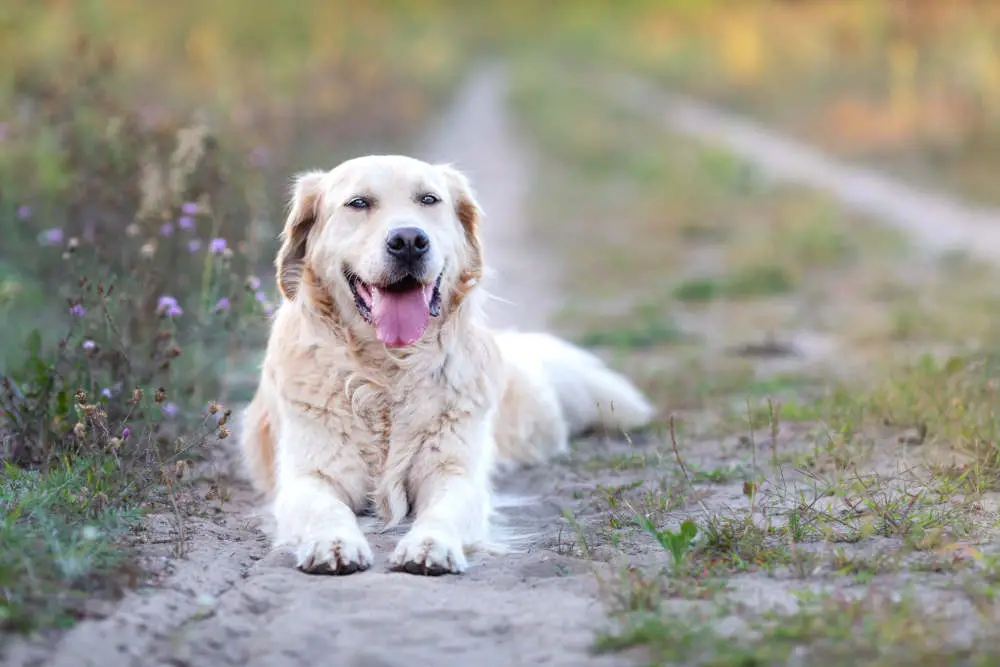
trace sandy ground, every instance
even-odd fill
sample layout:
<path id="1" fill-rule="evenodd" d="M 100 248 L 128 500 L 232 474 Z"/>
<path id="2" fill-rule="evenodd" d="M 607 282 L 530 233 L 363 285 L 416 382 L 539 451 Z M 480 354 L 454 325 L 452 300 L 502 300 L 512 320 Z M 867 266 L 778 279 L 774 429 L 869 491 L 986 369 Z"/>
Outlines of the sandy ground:
<path id="1" fill-rule="evenodd" d="M 151 568 L 161 573 L 158 585 L 132 592 L 105 618 L 80 623 L 54 645 L 16 644 L 3 662 L 8 665 L 95 666 L 332 665 L 366 667 L 409 665 L 512 667 L 519 665 L 562 665 L 569 666 L 631 664 L 626 656 L 589 657 L 589 645 L 606 615 L 598 601 L 593 563 L 559 555 L 545 546 L 556 543 L 566 524 L 559 518 L 569 491 L 555 488 L 549 471 L 537 470 L 503 483 L 502 490 L 538 498 L 531 506 L 511 512 L 517 526 L 540 531 L 546 536 L 525 554 L 474 561 L 466 576 L 429 578 L 389 572 L 385 563 L 399 535 L 371 536 L 377 564 L 368 572 L 337 578 L 305 575 L 294 569 L 286 554 L 270 551 L 251 493 L 237 481 L 228 489 L 229 501 L 221 505 L 190 497 L 182 509 L 186 557 L 176 557 L 178 534 L 175 516 L 153 516 L 146 531 L 144 551 Z M 418 152 L 418 156 L 452 162 L 471 176 L 488 217 L 486 227 L 488 260 L 495 271 L 486 286 L 499 298 L 491 304 L 491 319 L 497 326 L 544 327 L 554 296 L 547 262 L 527 251 L 532 247 L 521 213 L 532 168 L 512 128 L 504 106 L 505 72 L 493 68 L 484 70 L 463 89 Z"/>

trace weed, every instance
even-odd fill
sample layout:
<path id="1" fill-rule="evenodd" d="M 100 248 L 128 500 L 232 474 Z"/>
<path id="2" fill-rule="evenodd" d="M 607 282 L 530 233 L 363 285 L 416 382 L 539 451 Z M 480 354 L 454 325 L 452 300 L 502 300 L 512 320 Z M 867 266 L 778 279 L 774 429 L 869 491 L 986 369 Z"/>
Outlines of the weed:
<path id="1" fill-rule="evenodd" d="M 978 635 L 968 642 L 950 640 L 944 628 L 949 627 L 947 618 L 930 610 L 924 610 L 910 595 L 897 600 L 885 592 L 874 591 L 861 599 L 838 595 L 801 595 L 798 609 L 793 613 L 768 612 L 756 618 L 737 615 L 723 608 L 710 609 L 696 618 L 644 611 L 626 615 L 618 632 L 601 636 L 594 647 L 599 652 L 617 651 L 636 646 L 649 648 L 655 665 L 693 665 L 703 667 L 720 667 L 724 665 L 785 665 L 794 657 L 795 664 L 818 666 L 847 664 L 876 667 L 904 664 L 929 667 L 942 664 L 985 667 L 1000 659 L 993 635 Z M 719 627 L 733 628 L 730 634 L 720 634 Z"/>
<path id="2" fill-rule="evenodd" d="M 662 345 L 667 345 L 685 341 L 690 338 L 672 324 L 657 320 L 642 320 L 632 321 L 627 327 L 615 329 L 596 329 L 585 332 L 578 340 L 581 345 L 592 347 L 604 346 L 627 350 L 642 349 Z"/>
<path id="3" fill-rule="evenodd" d="M 760 266 L 744 269 L 720 278 L 702 278 L 692 279 L 682 283 L 675 288 L 673 295 L 677 300 L 687 302 L 705 302 L 720 299 L 749 299 L 784 294 L 790 292 L 794 287 L 794 281 L 784 268 L 773 266 Z"/>
<path id="4" fill-rule="evenodd" d="M 670 553 L 673 559 L 673 565 L 675 572 L 679 572 L 684 565 L 688 555 L 694 547 L 695 540 L 698 534 L 697 524 L 693 520 L 689 519 L 682 522 L 678 531 L 672 531 L 668 529 L 658 529 L 647 517 L 637 512 L 634 520 L 647 532 L 654 537 L 661 546 Z"/>
<path id="5" fill-rule="evenodd" d="M 692 469 L 693 480 L 717 484 L 721 484 L 733 481 L 745 477 L 745 472 L 742 466 L 733 465 L 721 466 L 708 470 L 702 470 Z"/>
<path id="6" fill-rule="evenodd" d="M 875 575 L 898 569 L 898 565 L 890 555 L 885 553 L 879 553 L 868 556 L 850 556 L 842 549 L 838 549 L 833 558 L 831 564 L 835 574 L 839 576 L 851 575 L 859 583 L 866 584 L 870 582 Z"/>
<path id="7" fill-rule="evenodd" d="M 982 489 L 997 488 L 1000 483 L 1000 425 L 995 408 L 1000 369 L 997 356 L 991 353 L 982 353 L 964 357 L 954 356 L 942 362 L 928 356 L 896 372 L 863 400 L 862 406 L 870 417 L 903 430 L 910 428 L 921 431 L 928 446 L 943 445 L 969 457 L 969 469 L 977 487 Z"/>
<path id="8" fill-rule="evenodd" d="M 0 625 L 20 630 L 30 630 L 37 626 L 65 625 L 80 615 L 89 596 L 106 592 L 107 587 L 121 587 L 135 580 L 136 574 L 129 561 L 130 553 L 119 544 L 139 519 L 139 506 L 143 496 L 135 482 L 127 479 L 113 459 L 88 457 L 63 462 L 44 471 L 22 469 L 6 463 L 0 476 L 0 541 L 4 546 L 0 551 Z"/>
<path id="9" fill-rule="evenodd" d="M 740 570 L 760 566 L 770 567 L 788 561 L 788 554 L 783 548 L 769 540 L 768 532 L 748 517 L 735 517 L 715 516 L 706 523 L 703 540 L 699 546 L 699 553 L 705 556 L 713 563 L 723 563 Z"/>

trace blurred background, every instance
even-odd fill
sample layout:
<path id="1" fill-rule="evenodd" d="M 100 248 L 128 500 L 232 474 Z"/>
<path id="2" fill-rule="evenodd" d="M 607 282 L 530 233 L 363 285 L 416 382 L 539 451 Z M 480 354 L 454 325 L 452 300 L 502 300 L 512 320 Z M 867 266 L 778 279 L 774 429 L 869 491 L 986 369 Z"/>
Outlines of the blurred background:
<path id="1" fill-rule="evenodd" d="M 907 241 L 840 207 L 823 193 L 768 185 L 723 147 L 694 144 L 624 107 L 608 82 L 627 75 L 739 112 L 827 151 L 973 202 L 995 204 L 1000 145 L 1000 7 L 984 2 L 740 2 L 683 1 L 587 3 L 409 1 L 354 4 L 337 1 L 257 4 L 221 0 L 151 4 L 124 0 L 41 0 L 6 4 L 0 14 L 0 231 L 4 243 L 0 263 L 0 368 L 13 375 L 31 373 L 23 357 L 76 346 L 86 357 L 69 364 L 91 392 L 123 392 L 136 372 L 144 383 L 173 382 L 188 403 L 214 395 L 239 352 L 259 345 L 275 298 L 270 269 L 291 176 L 300 168 L 330 166 L 359 153 L 414 152 L 483 67 L 501 62 L 506 72 L 499 98 L 537 175 L 523 210 L 534 241 L 558 265 L 558 321 L 591 344 L 631 350 L 689 343 L 723 330 L 744 338 L 803 328 L 822 350 L 832 335 L 857 344 L 893 340 L 976 343 L 992 332 L 991 322 L 945 311 L 958 298 L 993 303 L 989 280 L 970 281 L 968 262 L 935 277 L 933 288 L 912 282 L 927 275 L 899 258 Z M 953 295 L 946 305 L 928 293 L 934 288 Z"/>
<path id="2" fill-rule="evenodd" d="M 172 480 L 203 440 L 185 434 L 192 423 L 228 438 L 226 407 L 249 397 L 275 294 L 271 265 L 293 174 L 362 154 L 396 152 L 430 155 L 468 169 L 486 204 L 493 254 L 545 322 L 625 367 L 665 411 L 710 409 L 747 419 L 749 399 L 780 396 L 784 420 L 817 419 L 813 399 L 845 376 L 888 378 L 899 359 L 947 357 L 996 344 L 1000 289 L 995 268 L 958 251 L 931 257 L 881 220 L 845 207 L 828 192 L 770 182 L 722 143 L 700 143 L 655 121 L 655 100 L 636 104 L 615 83 L 636 78 L 659 90 L 693 96 L 845 159 L 970 205 L 1000 204 L 1000 4 L 992 2 L 622 0 L 618 2 L 463 2 L 451 0 L 248 2 L 241 0 L 6 0 L 0 6 L 0 368 L 3 382 L 0 459 L 27 468 L 57 460 L 83 460 L 75 484 L 103 502 L 77 500 L 88 516 L 138 492 L 124 452 Z M 930 418 L 961 448 L 999 430 L 992 411 L 993 379 L 969 391 L 975 427 L 949 427 L 952 395 L 936 393 L 957 367 L 928 364 L 919 378 L 875 396 L 865 409 L 897 423 Z M 34 590 L 6 609 L 6 619 L 34 619 L 48 589 Z M 4 540 L 37 538 L 11 520 Z M 20 564 L 0 570 L 0 584 L 20 581 Z M 1000 471 L 994 438 L 982 463 Z M 71 525 L 78 514 L 53 506 Z"/>

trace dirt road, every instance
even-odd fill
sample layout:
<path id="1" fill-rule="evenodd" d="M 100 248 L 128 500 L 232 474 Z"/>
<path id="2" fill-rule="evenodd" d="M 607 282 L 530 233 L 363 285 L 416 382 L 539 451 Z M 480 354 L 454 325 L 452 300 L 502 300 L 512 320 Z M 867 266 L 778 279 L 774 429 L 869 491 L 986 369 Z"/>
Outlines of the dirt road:
<path id="1" fill-rule="evenodd" d="M 970 205 L 944 193 L 932 192 L 910 185 L 874 169 L 843 163 L 826 155 L 814 148 L 754 122 L 686 97 L 661 90 L 643 80 L 615 73 L 608 85 L 609 92 L 625 106 L 658 122 L 673 131 L 724 147 L 776 180 L 819 189 L 832 195 L 840 202 L 903 232 L 932 252 L 961 251 L 992 262 L 1000 258 L 1000 208 Z"/>

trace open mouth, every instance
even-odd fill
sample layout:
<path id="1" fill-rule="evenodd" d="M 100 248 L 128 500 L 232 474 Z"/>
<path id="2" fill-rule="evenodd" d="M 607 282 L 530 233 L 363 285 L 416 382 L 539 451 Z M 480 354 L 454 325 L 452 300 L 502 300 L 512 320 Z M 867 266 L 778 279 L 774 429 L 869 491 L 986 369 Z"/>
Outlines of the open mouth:
<path id="1" fill-rule="evenodd" d="M 400 347 L 412 344 L 421 338 L 429 322 L 430 317 L 440 316 L 441 299 L 440 288 L 442 274 L 432 283 L 424 283 L 410 275 L 389 283 L 381 285 L 366 283 L 349 270 L 345 270 L 345 277 L 350 285 L 357 309 L 366 322 L 375 328 L 378 339 L 389 347 Z"/>

